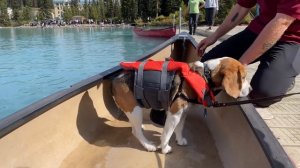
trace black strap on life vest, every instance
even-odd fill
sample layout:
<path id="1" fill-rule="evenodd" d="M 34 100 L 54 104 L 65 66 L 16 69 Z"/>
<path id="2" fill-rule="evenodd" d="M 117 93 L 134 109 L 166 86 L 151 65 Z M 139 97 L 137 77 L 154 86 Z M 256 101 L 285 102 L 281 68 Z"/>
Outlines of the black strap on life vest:
<path id="1" fill-rule="evenodd" d="M 171 89 L 167 90 L 167 74 L 168 76 L 167 71 L 168 73 L 167 69 L 169 62 L 170 61 L 165 61 L 163 64 L 161 75 L 160 88 L 159 92 L 158 92 L 159 94 L 158 99 L 165 110 L 168 110 L 169 108 L 170 96 L 169 93 L 170 95 L 170 90 Z"/>
<path id="2" fill-rule="evenodd" d="M 213 82 L 211 77 L 211 73 L 210 69 L 209 69 L 207 64 L 205 62 L 204 64 L 204 76 L 207 82 L 209 87 L 212 88 L 216 87 L 215 86 Z"/>
<path id="3" fill-rule="evenodd" d="M 146 100 L 144 96 L 143 79 L 143 75 L 144 65 L 147 63 L 145 62 L 141 62 L 138 68 L 138 71 L 135 71 L 135 78 L 134 93 L 135 97 L 138 102 L 140 106 L 147 108 L 150 108 L 150 106 Z"/>
<path id="4" fill-rule="evenodd" d="M 146 63 L 147 62 L 141 62 L 139 66 L 137 71 L 135 71 L 135 77 L 134 94 L 136 99 L 138 103 L 141 107 L 150 108 L 159 108 L 157 105 L 158 104 L 165 110 L 169 110 L 170 98 L 170 93 L 171 87 L 166 88 L 171 84 L 168 83 L 173 81 L 173 77 L 171 77 L 171 81 L 168 80 L 171 73 L 171 76 L 174 76 L 174 72 L 169 73 L 167 70 L 169 62 L 170 61 L 165 61 L 163 64 L 162 69 L 160 73 L 160 76 L 159 87 L 154 91 L 157 92 L 157 97 L 153 97 L 159 103 L 155 103 L 156 107 L 151 107 L 154 105 L 148 102 L 153 102 L 153 100 L 151 101 L 147 100 L 147 92 L 148 90 L 146 86 L 144 86 L 144 67 Z"/>

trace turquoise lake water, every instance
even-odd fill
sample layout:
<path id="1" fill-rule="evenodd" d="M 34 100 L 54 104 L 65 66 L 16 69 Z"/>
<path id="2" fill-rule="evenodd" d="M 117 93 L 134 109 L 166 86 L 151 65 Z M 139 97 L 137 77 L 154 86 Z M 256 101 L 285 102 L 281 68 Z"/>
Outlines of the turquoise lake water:
<path id="1" fill-rule="evenodd" d="M 162 39 L 139 37 L 133 34 L 130 28 L 85 28 L 78 27 L 74 28 L 0 28 L 0 119 L 12 114 L 18 110 L 62 89 L 68 88 L 71 85 L 117 65 L 122 61 L 130 61 L 135 60 L 151 49 L 165 41 L 167 39 Z"/>

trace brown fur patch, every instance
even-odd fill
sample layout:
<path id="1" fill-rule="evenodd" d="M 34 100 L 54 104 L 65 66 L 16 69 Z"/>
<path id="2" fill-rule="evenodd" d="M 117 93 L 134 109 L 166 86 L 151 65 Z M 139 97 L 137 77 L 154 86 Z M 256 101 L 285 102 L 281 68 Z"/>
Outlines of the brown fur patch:
<path id="1" fill-rule="evenodd" d="M 112 90 L 114 98 L 115 101 L 118 107 L 124 112 L 132 112 L 134 108 L 134 107 L 138 105 L 134 96 L 132 89 L 131 90 L 132 85 L 133 75 L 129 73 L 125 73 L 124 76 L 120 76 L 113 79 L 112 84 Z"/>
<path id="2" fill-rule="evenodd" d="M 179 98 L 176 99 L 172 104 L 170 110 L 171 113 L 174 114 L 180 110 L 181 109 L 185 107 L 188 103 L 187 101 L 179 97 Z M 197 96 L 193 89 L 188 85 L 186 81 L 181 81 L 183 82 L 182 87 L 182 94 L 183 94 L 190 99 L 196 99 L 197 97 Z"/>
<path id="3" fill-rule="evenodd" d="M 172 114 L 174 114 L 178 112 L 179 110 L 184 108 L 188 103 L 187 101 L 186 101 L 181 98 L 177 98 L 172 104 L 170 108 L 171 115 Z"/>

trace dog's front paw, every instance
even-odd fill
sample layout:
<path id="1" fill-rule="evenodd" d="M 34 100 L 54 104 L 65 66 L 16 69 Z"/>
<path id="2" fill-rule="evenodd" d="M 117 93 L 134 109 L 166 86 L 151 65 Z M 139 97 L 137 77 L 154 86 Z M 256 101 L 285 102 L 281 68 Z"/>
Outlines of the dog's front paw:
<path id="1" fill-rule="evenodd" d="M 163 154 L 167 154 L 171 152 L 172 151 L 172 147 L 168 145 L 164 145 L 166 146 L 162 147 L 162 152 Z"/>
<path id="2" fill-rule="evenodd" d="M 186 139 L 182 137 L 182 138 L 176 140 L 178 145 L 183 146 L 187 145 L 188 144 Z"/>
<path id="3" fill-rule="evenodd" d="M 152 152 L 156 151 L 157 150 L 156 146 L 150 143 L 145 143 L 143 146 L 145 147 L 147 151 Z"/>

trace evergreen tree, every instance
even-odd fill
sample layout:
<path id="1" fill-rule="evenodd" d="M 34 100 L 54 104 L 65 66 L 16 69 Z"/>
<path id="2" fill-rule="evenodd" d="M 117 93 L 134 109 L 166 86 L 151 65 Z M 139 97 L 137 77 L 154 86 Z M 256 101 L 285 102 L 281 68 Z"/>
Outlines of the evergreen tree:
<path id="1" fill-rule="evenodd" d="M 39 20 L 51 19 L 52 18 L 51 11 L 53 8 L 53 1 L 51 0 L 40 0 L 39 3 L 39 7 L 40 7 L 38 16 L 39 18 Z"/>
<path id="2" fill-rule="evenodd" d="M 223 1 L 219 1 L 219 8 L 218 13 L 216 19 L 216 23 L 222 23 L 225 18 L 234 4 L 235 4 L 235 0 L 221 0 Z"/>
<path id="3" fill-rule="evenodd" d="M 114 0 L 114 8 L 113 6 L 114 10 L 114 17 L 120 19 L 121 17 L 121 9 L 120 5 L 119 0 Z"/>
<path id="4" fill-rule="evenodd" d="M 73 13 L 72 15 L 72 11 L 70 7 L 65 7 L 64 9 L 63 16 L 62 16 L 65 21 L 68 22 L 72 19 Z"/>
<path id="5" fill-rule="evenodd" d="M 33 0 L 33 7 L 38 7 L 38 0 Z"/>
<path id="6" fill-rule="evenodd" d="M 34 3 L 33 0 L 23 0 L 24 7 L 34 7 Z"/>
<path id="7" fill-rule="evenodd" d="M 10 24 L 9 17 L 7 11 L 7 1 L 5 0 L 0 0 L 0 25 L 3 26 L 9 26 Z"/>
<path id="8" fill-rule="evenodd" d="M 93 19 L 95 22 L 99 17 L 99 12 L 97 6 L 97 2 L 94 0 L 93 1 L 91 5 L 90 4 L 89 13 L 89 18 L 87 19 Z"/>
<path id="9" fill-rule="evenodd" d="M 30 21 L 31 19 L 31 14 L 30 9 L 31 11 L 30 7 L 26 6 L 22 9 L 22 20 L 25 21 Z"/>
<path id="10" fill-rule="evenodd" d="M 149 17 L 155 18 L 158 14 L 159 8 L 158 4 L 159 6 L 159 4 L 158 0 L 148 0 L 147 12 Z"/>
<path id="11" fill-rule="evenodd" d="M 105 19 L 105 15 L 106 11 L 105 9 L 106 9 L 104 5 L 104 1 L 103 0 L 99 0 L 98 6 L 99 14 L 99 20 L 101 20 Z"/>
<path id="12" fill-rule="evenodd" d="M 155 18 L 158 14 L 158 12 L 160 12 L 159 0 L 139 0 L 138 3 L 138 17 L 141 17 L 144 21 L 148 21 L 148 18 Z"/>
<path id="13" fill-rule="evenodd" d="M 16 9 L 20 8 L 21 5 L 20 4 L 18 0 L 8 0 L 8 7 L 13 8 L 11 9 Z"/>
<path id="14" fill-rule="evenodd" d="M 20 22 L 21 18 L 21 15 L 19 9 L 13 9 L 12 16 L 13 14 L 12 19 L 13 20 L 17 22 Z"/>
<path id="15" fill-rule="evenodd" d="M 161 14 L 165 15 L 163 16 L 168 16 L 172 13 L 177 12 L 175 11 L 179 11 L 179 8 L 181 4 L 181 0 L 162 0 L 161 5 Z"/>
<path id="16" fill-rule="evenodd" d="M 170 11 L 169 8 L 168 0 L 161 0 L 161 14 L 165 16 L 168 16 Z"/>
<path id="17" fill-rule="evenodd" d="M 130 0 L 130 5 L 131 9 L 129 15 L 130 13 L 130 20 L 128 21 L 134 22 L 134 21 L 137 17 L 137 10 L 138 12 L 137 7 L 137 0 Z"/>
<path id="18" fill-rule="evenodd" d="M 138 8 L 137 10 L 138 6 L 137 0 L 122 0 L 121 3 L 122 16 L 123 18 L 126 22 L 131 22 L 131 23 L 137 18 Z"/>
<path id="19" fill-rule="evenodd" d="M 144 5 L 143 0 L 137 0 L 137 6 L 138 12 L 137 10 L 138 14 L 137 12 L 137 17 L 142 17 L 144 14 L 145 9 Z M 121 10 L 122 12 L 122 7 Z"/>
<path id="20" fill-rule="evenodd" d="M 107 11 L 106 12 L 106 18 L 112 19 L 110 18 L 114 17 L 113 12 L 113 0 L 106 0 L 106 7 Z"/>
<path id="21" fill-rule="evenodd" d="M 79 0 L 71 0 L 70 3 L 70 7 L 72 12 L 71 12 L 73 16 L 78 15 L 80 15 L 79 6 Z"/>
<path id="22" fill-rule="evenodd" d="M 121 0 L 121 11 L 122 17 L 127 23 L 129 19 L 129 0 Z"/>
<path id="23" fill-rule="evenodd" d="M 84 0 L 83 8 L 82 15 L 87 18 L 89 17 L 89 10 L 90 2 L 89 4 L 88 0 Z"/>

